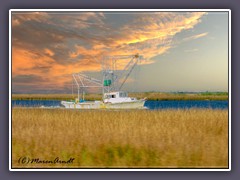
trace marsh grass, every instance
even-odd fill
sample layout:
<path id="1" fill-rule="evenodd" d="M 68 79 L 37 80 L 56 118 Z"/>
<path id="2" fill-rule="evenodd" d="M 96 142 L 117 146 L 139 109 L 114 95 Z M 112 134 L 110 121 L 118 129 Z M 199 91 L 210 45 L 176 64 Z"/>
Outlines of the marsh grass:
<path id="1" fill-rule="evenodd" d="M 130 98 L 131 97 L 136 97 L 140 99 L 145 97 L 149 100 L 227 100 L 228 98 L 228 93 L 198 93 L 194 94 L 180 93 L 171 93 L 151 92 L 146 92 L 144 93 L 129 93 Z M 46 100 L 50 99 L 55 100 L 72 100 L 76 98 L 77 96 L 76 94 L 72 95 L 73 94 L 12 94 L 12 100 Z M 100 100 L 102 99 L 102 95 L 100 94 L 86 94 L 85 97 L 86 100 Z"/>
<path id="2" fill-rule="evenodd" d="M 12 164 L 14 168 L 19 167 L 35 168 L 40 167 L 55 167 L 78 168 L 91 167 L 106 168 L 122 167 L 127 168 L 131 167 L 145 168 L 143 167 L 178 168 L 227 168 L 228 164 L 228 110 L 195 109 L 183 110 L 160 110 L 156 111 L 142 110 L 124 111 L 94 110 L 85 111 L 57 109 L 41 109 L 13 108 L 12 113 Z M 57 157 L 65 160 L 71 157 L 76 159 L 72 164 L 29 164 L 23 165 L 18 163 L 18 159 L 24 156 L 31 158 L 39 158 L 45 160 L 51 160 Z"/>

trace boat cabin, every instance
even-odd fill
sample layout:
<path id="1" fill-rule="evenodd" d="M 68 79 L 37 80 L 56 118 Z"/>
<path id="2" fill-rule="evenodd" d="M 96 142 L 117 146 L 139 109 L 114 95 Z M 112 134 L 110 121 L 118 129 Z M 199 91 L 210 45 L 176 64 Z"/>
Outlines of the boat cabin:
<path id="1" fill-rule="evenodd" d="M 126 102 L 130 102 L 136 100 L 136 98 L 131 98 L 127 96 L 129 95 L 125 92 L 121 91 L 117 92 L 113 92 L 107 93 L 104 94 L 104 103 L 117 103 Z"/>
<path id="2" fill-rule="evenodd" d="M 128 94 L 126 92 L 122 92 L 121 90 L 121 92 L 117 92 L 105 93 L 104 95 L 104 99 L 115 98 L 123 98 L 128 97 Z"/>

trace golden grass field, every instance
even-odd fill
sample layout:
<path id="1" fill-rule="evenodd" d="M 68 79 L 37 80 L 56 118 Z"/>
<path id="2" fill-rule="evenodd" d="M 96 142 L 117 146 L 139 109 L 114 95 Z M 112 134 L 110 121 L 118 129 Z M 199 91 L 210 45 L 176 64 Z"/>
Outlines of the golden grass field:
<path id="1" fill-rule="evenodd" d="M 227 92 L 217 93 L 198 93 L 194 94 L 176 93 L 171 93 L 151 92 L 146 92 L 144 93 L 129 93 L 129 96 L 132 97 L 141 98 L 145 98 L 145 97 L 149 100 L 228 100 L 228 94 Z M 77 98 L 77 94 L 71 95 L 73 94 L 12 94 L 12 99 L 15 100 L 44 100 L 48 99 L 55 100 L 69 100 Z M 101 100 L 102 96 L 101 94 L 86 94 L 85 97 L 86 100 Z"/>
<path id="2" fill-rule="evenodd" d="M 197 109 L 181 110 L 160 110 L 156 111 L 144 110 L 119 111 L 99 110 L 91 110 L 79 111 L 79 110 L 23 108 L 12 108 L 12 168 L 23 167 L 31 168 L 42 167 L 52 167 L 81 168 L 92 167 L 103 168 L 107 167 L 114 168 L 184 168 L 228 168 L 228 110 Z M 38 158 L 42 160 L 52 160 L 58 157 L 62 160 L 66 160 L 70 158 L 75 158 L 72 164 L 40 164 L 36 163 L 22 164 L 17 161 L 25 155 L 31 159 Z"/>

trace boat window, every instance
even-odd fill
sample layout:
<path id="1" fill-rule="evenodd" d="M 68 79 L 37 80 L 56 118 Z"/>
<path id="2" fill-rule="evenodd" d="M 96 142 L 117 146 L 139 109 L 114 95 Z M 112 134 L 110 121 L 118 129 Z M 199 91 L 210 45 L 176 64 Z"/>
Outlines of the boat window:
<path id="1" fill-rule="evenodd" d="M 123 92 L 121 92 L 120 95 L 120 97 L 127 97 L 127 93 Z"/>
<path id="2" fill-rule="evenodd" d="M 116 95 L 105 95 L 105 98 L 116 98 Z"/>
<path id="3" fill-rule="evenodd" d="M 111 98 L 111 95 L 105 95 L 105 98 Z"/>

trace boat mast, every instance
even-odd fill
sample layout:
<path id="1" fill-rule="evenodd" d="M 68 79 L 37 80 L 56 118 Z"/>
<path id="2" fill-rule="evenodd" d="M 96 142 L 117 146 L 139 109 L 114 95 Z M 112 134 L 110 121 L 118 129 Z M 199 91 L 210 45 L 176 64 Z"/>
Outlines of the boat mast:
<path id="1" fill-rule="evenodd" d="M 137 64 L 140 58 L 143 58 L 137 54 L 135 55 L 127 55 L 109 56 L 105 57 L 102 61 L 103 80 L 103 86 L 107 88 L 107 92 L 116 91 L 120 91 L 123 86 Z M 123 69 L 124 70 L 118 70 L 120 71 L 120 75 L 116 76 L 118 75 L 115 74 L 117 70 L 116 65 L 117 67 L 117 58 L 118 60 L 123 59 L 128 59 L 126 58 L 131 58 L 130 60 Z M 103 88 L 103 95 L 105 92 L 105 88 Z M 123 79 L 123 81 L 121 82 L 119 81 Z M 107 60 L 108 62 L 105 61 Z"/>
<path id="2" fill-rule="evenodd" d="M 105 92 L 120 91 L 123 86 L 131 73 L 141 57 L 137 54 L 135 55 L 126 55 L 112 56 L 108 56 L 102 59 L 102 80 L 100 80 L 93 78 L 89 77 L 86 75 L 80 73 L 76 73 L 72 74 L 73 80 L 77 87 L 78 93 L 78 102 L 80 99 L 80 89 L 82 89 L 82 97 L 84 101 L 85 92 L 84 89 L 87 88 L 102 88 L 102 99 L 104 99 L 104 96 Z M 131 58 L 130 60 L 123 69 L 124 70 L 117 70 L 117 65 L 117 60 L 124 59 L 128 59 L 126 58 Z M 120 75 L 116 75 L 116 71 L 120 72 Z M 119 82 L 123 79 L 121 83 Z"/>

